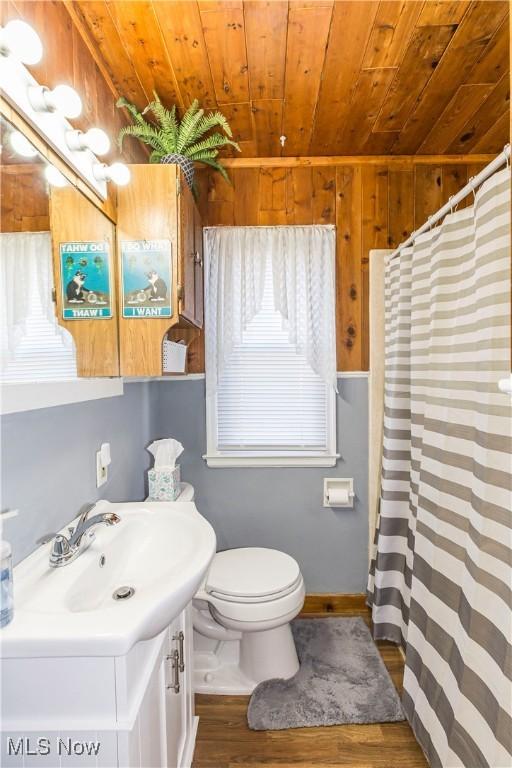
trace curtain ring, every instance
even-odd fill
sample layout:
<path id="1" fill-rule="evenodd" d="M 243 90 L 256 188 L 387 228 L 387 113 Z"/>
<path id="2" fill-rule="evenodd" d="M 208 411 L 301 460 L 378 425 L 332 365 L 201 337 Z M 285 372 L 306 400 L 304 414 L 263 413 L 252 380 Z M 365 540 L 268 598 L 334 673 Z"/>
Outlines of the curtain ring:
<path id="1" fill-rule="evenodd" d="M 454 212 L 453 203 L 452 205 L 452 200 L 454 196 L 452 194 L 449 198 L 448 203 L 450 207 L 450 213 L 452 213 Z"/>

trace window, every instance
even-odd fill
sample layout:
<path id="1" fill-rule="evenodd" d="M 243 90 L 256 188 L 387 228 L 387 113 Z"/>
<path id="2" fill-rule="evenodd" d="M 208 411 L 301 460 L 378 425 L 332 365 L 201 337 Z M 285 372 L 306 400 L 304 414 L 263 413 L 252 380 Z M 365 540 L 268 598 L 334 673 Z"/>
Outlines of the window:
<path id="1" fill-rule="evenodd" d="M 256 248 L 267 250 L 261 272 L 261 298 L 253 317 L 243 327 L 239 338 L 234 341 L 214 387 L 208 385 L 209 372 L 207 368 L 207 427 L 208 445 L 206 458 L 209 466 L 306 466 L 310 465 L 331 466 L 336 463 L 335 416 L 335 389 L 332 381 L 327 382 L 313 368 L 308 359 L 306 339 L 299 338 L 305 332 L 306 322 L 297 322 L 297 340 L 290 340 L 290 324 L 276 307 L 276 265 L 272 249 L 273 237 L 266 241 L 261 238 L 261 230 L 278 228 L 257 228 L 259 240 Z M 217 312 L 217 329 L 207 323 L 206 335 L 217 331 L 217 340 L 225 336 L 218 327 L 219 319 Z M 240 250 L 247 256 L 247 243 L 242 243 Z M 211 291 L 211 284 L 207 289 L 207 305 Z M 230 257 L 237 259 L 236 246 Z M 280 230 L 310 228 L 284 227 Z"/>
<path id="2" fill-rule="evenodd" d="M 59 327 L 53 314 L 51 295 L 53 284 L 51 268 L 51 241 L 49 232 L 34 233 L 10 233 L 1 235 L 4 274 L 2 282 L 2 304 L 9 316 L 2 325 L 2 383 L 15 383 L 39 380 L 43 381 L 74 378 L 77 374 L 73 339 L 66 330 Z M 6 295 L 8 290 L 12 296 Z"/>

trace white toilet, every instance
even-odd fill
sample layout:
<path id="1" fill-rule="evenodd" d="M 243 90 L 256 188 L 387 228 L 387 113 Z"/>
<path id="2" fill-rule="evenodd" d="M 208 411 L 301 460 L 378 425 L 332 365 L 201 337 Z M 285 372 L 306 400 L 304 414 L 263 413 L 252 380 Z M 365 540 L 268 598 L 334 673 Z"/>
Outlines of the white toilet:
<path id="1" fill-rule="evenodd" d="M 194 679 L 196 692 L 227 694 L 249 694 L 260 681 L 272 678 L 291 678 L 298 670 L 299 664 L 289 622 L 301 611 L 305 596 L 304 582 L 297 562 L 287 554 L 272 549 L 247 547 L 228 550 L 215 555 L 204 581 L 193 602 L 194 648 Z M 184 483 L 178 501 L 193 501 L 194 487 Z"/>

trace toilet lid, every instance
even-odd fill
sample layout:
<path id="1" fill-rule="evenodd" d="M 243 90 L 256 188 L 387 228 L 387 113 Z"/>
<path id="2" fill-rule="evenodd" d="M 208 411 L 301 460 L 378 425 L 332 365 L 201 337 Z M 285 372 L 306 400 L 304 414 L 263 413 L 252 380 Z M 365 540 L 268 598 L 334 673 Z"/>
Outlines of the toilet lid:
<path id="1" fill-rule="evenodd" d="M 293 558 L 286 554 L 277 550 L 262 548 L 238 548 L 217 553 L 214 558 L 205 583 L 206 592 L 233 598 L 263 598 L 282 593 L 287 591 L 297 583 L 301 577 L 299 566 Z"/>

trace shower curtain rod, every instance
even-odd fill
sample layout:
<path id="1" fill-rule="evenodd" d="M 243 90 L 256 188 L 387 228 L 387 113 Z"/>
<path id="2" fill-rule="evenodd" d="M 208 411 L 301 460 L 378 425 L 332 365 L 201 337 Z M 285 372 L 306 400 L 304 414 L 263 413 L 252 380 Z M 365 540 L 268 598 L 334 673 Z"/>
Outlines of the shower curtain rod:
<path id="1" fill-rule="evenodd" d="M 421 234 L 427 231 L 440 220 L 449 213 L 469 194 L 475 190 L 496 171 L 509 161 L 511 154 L 511 145 L 507 144 L 499 155 L 493 160 L 478 174 L 470 179 L 468 183 L 456 194 L 450 197 L 448 202 L 429 218 L 419 229 L 415 231 L 400 245 L 391 253 L 390 260 L 399 255 L 401 250 L 413 244 L 414 240 Z"/>

